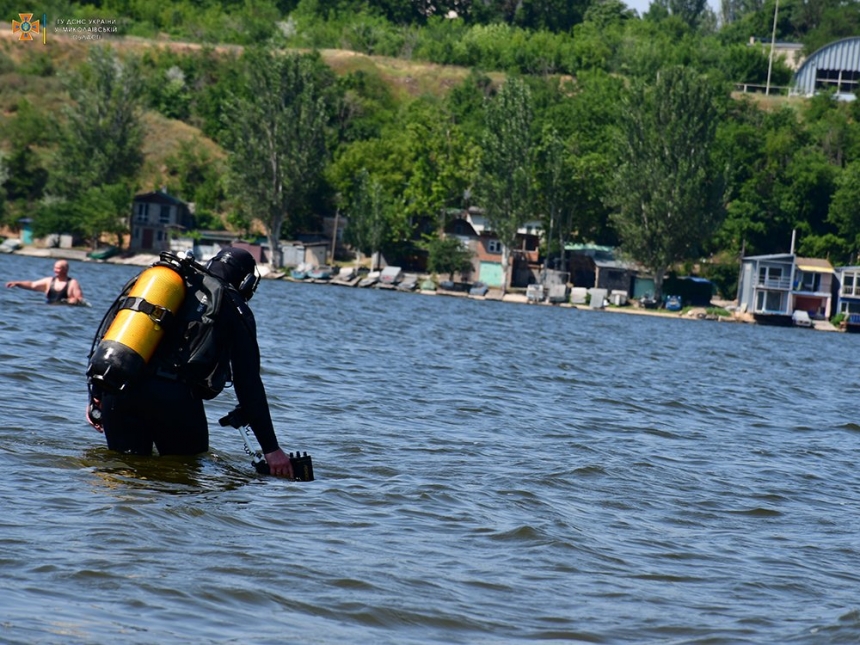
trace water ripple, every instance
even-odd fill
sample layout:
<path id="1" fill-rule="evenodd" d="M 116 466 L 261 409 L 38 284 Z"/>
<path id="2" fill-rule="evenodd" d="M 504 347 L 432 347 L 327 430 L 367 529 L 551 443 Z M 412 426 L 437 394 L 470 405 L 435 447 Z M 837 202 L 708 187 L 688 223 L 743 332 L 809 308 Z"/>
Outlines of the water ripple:
<path id="1" fill-rule="evenodd" d="M 860 637 L 856 592 L 860 567 L 860 485 L 856 476 L 858 423 L 851 416 L 860 387 L 860 367 L 852 360 L 857 337 L 552 308 L 265 281 L 254 298 L 266 384 L 279 433 L 288 449 L 312 452 L 318 481 L 302 484 L 256 476 L 235 432 L 215 421 L 233 406 L 231 392 L 208 404 L 212 451 L 201 458 L 152 460 L 113 455 L 83 420 L 86 356 L 101 315 L 135 267 L 72 263 L 93 308 L 44 307 L 35 293 L 3 289 L 0 354 L 4 367 L 4 424 L 0 425 L 0 570 L 4 577 L 3 640 L 12 643 L 210 643 L 262 642 L 346 643 L 364 639 L 400 645 L 579 642 L 754 643 L 856 642 Z M 0 255 L 0 271 L 9 279 L 47 276 L 51 261 Z M 816 370 L 825 355 L 834 384 L 803 378 L 802 364 Z"/>

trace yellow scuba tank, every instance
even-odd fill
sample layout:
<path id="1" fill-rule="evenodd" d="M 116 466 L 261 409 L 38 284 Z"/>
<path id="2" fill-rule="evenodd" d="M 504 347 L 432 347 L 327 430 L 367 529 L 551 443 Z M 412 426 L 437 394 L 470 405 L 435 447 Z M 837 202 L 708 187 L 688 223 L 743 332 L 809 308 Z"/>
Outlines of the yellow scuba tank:
<path id="1" fill-rule="evenodd" d="M 164 325 L 177 313 L 185 298 L 185 283 L 183 278 L 176 270 L 163 264 L 156 264 L 142 272 L 126 296 L 120 298 L 116 315 L 92 355 L 87 373 L 90 380 L 106 390 L 115 392 L 124 390 L 143 369 L 152 357 L 165 332 Z"/>

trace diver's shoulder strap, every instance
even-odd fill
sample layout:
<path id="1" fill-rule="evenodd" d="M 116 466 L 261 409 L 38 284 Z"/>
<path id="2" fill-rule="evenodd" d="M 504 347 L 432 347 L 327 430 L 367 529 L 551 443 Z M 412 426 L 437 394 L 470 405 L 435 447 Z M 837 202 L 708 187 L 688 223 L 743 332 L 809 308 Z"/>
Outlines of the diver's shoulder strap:
<path id="1" fill-rule="evenodd" d="M 138 311 L 147 315 L 157 324 L 162 325 L 169 325 L 173 318 L 172 312 L 164 306 L 153 304 L 141 297 L 137 297 L 123 296 L 120 301 L 118 310 L 128 309 L 134 311 Z"/>

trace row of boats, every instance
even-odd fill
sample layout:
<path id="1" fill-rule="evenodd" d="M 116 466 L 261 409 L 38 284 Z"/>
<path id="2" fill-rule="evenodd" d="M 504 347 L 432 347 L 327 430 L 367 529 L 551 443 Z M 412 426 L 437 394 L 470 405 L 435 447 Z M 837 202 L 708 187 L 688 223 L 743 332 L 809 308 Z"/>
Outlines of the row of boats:
<path id="1" fill-rule="evenodd" d="M 295 281 L 328 282 L 345 286 L 390 288 L 406 291 L 411 291 L 418 288 L 418 276 L 414 274 L 406 274 L 398 267 L 389 266 L 377 271 L 362 271 L 355 267 L 332 267 L 327 265 L 315 266 L 300 264 L 290 270 L 289 277 Z"/>
<path id="2" fill-rule="evenodd" d="M 388 266 L 381 270 L 368 271 L 364 268 L 299 265 L 289 271 L 288 279 L 295 281 L 305 281 L 317 283 L 324 283 L 363 288 L 395 289 L 401 291 L 427 291 L 460 292 L 464 295 L 477 296 L 481 297 L 486 296 L 489 289 L 484 283 L 457 283 L 447 280 L 437 282 L 426 276 L 422 278 L 413 273 L 404 273 L 400 267 Z"/>

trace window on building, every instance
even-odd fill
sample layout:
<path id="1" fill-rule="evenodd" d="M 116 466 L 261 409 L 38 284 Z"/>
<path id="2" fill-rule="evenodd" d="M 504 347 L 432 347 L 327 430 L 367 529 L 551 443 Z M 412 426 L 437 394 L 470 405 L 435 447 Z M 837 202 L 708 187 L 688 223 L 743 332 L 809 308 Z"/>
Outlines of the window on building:
<path id="1" fill-rule="evenodd" d="M 770 283 L 774 284 L 780 282 L 783 276 L 783 268 L 778 266 L 759 266 L 759 285 L 766 285 Z"/>
<path id="2" fill-rule="evenodd" d="M 454 235 L 474 235 L 473 231 L 471 227 L 468 223 L 460 219 L 458 219 L 453 222 L 452 227 L 452 231 Z"/>
<path id="3" fill-rule="evenodd" d="M 784 298 L 785 292 L 771 291 L 759 291 L 757 294 L 756 311 L 777 312 L 782 312 L 784 309 Z"/>
<path id="4" fill-rule="evenodd" d="M 164 224 L 170 224 L 171 222 L 170 216 L 171 212 L 170 206 L 163 205 L 160 209 L 159 219 L 159 223 Z"/>
<path id="5" fill-rule="evenodd" d="M 860 295 L 860 281 L 858 281 L 858 274 L 853 272 L 849 273 L 843 273 L 842 282 L 842 295 L 849 296 L 853 296 Z"/>
<path id="6" fill-rule="evenodd" d="M 486 247 L 488 253 L 493 254 L 501 254 L 503 246 L 499 240 L 488 240 Z"/>
<path id="7" fill-rule="evenodd" d="M 860 302 L 854 301 L 841 301 L 839 304 L 839 312 L 847 315 L 854 314 L 860 314 Z"/>
<path id="8" fill-rule="evenodd" d="M 800 290 L 807 291 L 817 291 L 820 283 L 820 274 L 812 272 L 805 271 L 800 273 L 799 286 Z"/>
<path id="9" fill-rule="evenodd" d="M 820 69 L 816 70 L 815 89 L 832 89 L 841 93 L 852 93 L 857 94 L 860 89 L 860 71 L 835 69 Z"/>
<path id="10" fill-rule="evenodd" d="M 147 204 L 143 203 L 139 203 L 135 205 L 135 219 L 136 223 L 147 223 Z"/>

